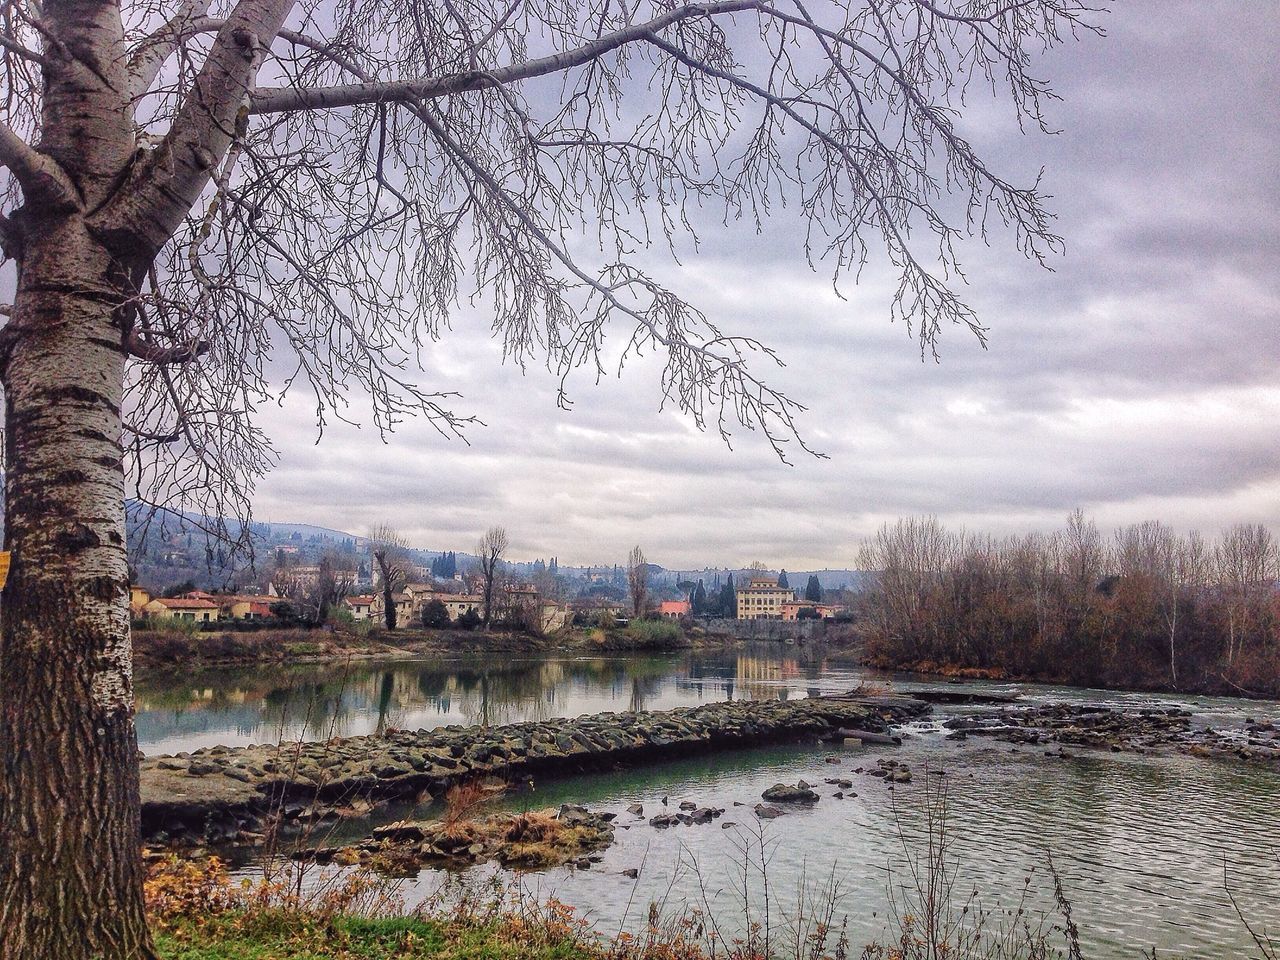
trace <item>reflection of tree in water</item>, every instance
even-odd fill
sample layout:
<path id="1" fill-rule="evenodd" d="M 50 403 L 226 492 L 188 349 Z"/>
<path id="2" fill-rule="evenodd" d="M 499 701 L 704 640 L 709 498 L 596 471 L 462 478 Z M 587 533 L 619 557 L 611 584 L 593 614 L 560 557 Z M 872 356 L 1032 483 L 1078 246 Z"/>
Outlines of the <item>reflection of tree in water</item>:
<path id="1" fill-rule="evenodd" d="M 395 684 L 395 674 L 389 670 L 382 674 L 377 703 L 377 720 L 375 732 L 378 736 L 383 736 L 386 732 Z"/>
<path id="2" fill-rule="evenodd" d="M 140 733 L 152 729 L 152 739 L 216 729 L 235 732 L 242 738 L 319 739 L 412 724 L 412 714 L 457 718 L 458 722 L 493 725 L 523 720 L 543 720 L 570 712 L 582 701 L 598 701 L 615 709 L 648 710 L 696 700 L 785 697 L 788 686 L 811 678 L 819 666 L 796 650 L 761 649 L 732 652 L 701 651 L 672 654 L 602 656 L 565 659 L 468 658 L 457 660 L 378 663 L 281 665 L 202 671 L 177 677 L 149 677 L 139 684 Z"/>

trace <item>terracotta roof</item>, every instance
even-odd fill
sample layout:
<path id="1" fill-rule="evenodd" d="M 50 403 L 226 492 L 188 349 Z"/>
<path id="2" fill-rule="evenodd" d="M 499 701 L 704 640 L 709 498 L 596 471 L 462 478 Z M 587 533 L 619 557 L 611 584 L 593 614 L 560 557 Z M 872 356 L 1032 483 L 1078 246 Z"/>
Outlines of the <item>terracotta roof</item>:
<path id="1" fill-rule="evenodd" d="M 158 598 L 153 602 L 158 602 L 164 606 L 171 609 L 218 609 L 218 604 L 212 602 L 207 600 L 187 598 Z"/>
<path id="2" fill-rule="evenodd" d="M 371 605 L 375 600 L 375 595 L 353 595 L 345 598 L 345 602 L 352 605 L 360 604 L 361 605 Z"/>

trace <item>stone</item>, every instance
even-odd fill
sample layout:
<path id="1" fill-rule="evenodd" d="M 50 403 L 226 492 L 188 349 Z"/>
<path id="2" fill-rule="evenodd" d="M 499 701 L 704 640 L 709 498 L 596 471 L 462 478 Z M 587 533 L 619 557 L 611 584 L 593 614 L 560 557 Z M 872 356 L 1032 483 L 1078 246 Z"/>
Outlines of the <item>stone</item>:
<path id="1" fill-rule="evenodd" d="M 421 824 L 404 821 L 397 822 L 376 827 L 371 832 L 372 838 L 379 841 L 402 842 L 418 842 L 426 839 L 426 834 Z"/>
<path id="2" fill-rule="evenodd" d="M 819 796 L 803 780 L 795 785 L 776 784 L 766 789 L 762 794 L 762 799 L 774 803 L 803 804 L 812 804 L 818 802 Z"/>
<path id="3" fill-rule="evenodd" d="M 644 817 L 644 808 L 642 804 L 638 803 L 633 803 L 627 808 L 627 812 L 635 816 L 640 817 Z"/>
<path id="4" fill-rule="evenodd" d="M 766 804 L 757 804 L 754 809 L 757 816 L 761 819 L 773 819 L 784 815 L 784 811 L 778 807 Z"/>

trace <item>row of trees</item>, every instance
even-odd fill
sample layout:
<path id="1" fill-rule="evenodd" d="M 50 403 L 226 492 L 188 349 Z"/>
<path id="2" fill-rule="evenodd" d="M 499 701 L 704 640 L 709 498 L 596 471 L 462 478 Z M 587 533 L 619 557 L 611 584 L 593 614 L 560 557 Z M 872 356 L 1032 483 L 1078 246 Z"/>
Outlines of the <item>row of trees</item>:
<path id="1" fill-rule="evenodd" d="M 1226 528 L 1213 542 L 1194 532 L 1184 536 L 1156 520 L 1125 526 L 1106 536 L 1078 510 L 1059 532 L 1002 538 L 946 529 L 934 518 L 903 519 L 887 525 L 861 548 L 860 567 L 877 574 L 862 603 L 872 653 L 898 664 L 924 661 L 987 668 L 1081 683 L 1160 685 L 1178 689 L 1216 689 L 1280 693 L 1280 608 L 1276 587 L 1280 572 L 1280 547 L 1270 529 L 1245 523 Z"/>

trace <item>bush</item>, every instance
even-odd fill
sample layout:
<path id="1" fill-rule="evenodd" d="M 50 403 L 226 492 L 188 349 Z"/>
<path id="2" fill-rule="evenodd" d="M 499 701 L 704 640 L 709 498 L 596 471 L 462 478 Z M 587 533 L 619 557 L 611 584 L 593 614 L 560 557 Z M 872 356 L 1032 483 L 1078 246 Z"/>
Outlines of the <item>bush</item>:
<path id="1" fill-rule="evenodd" d="M 424 606 L 422 613 L 422 625 L 427 628 L 444 628 L 449 626 L 451 621 L 448 611 L 444 603 L 438 599 L 433 599 Z"/>
<path id="2" fill-rule="evenodd" d="M 632 620 L 623 633 L 639 646 L 663 648 L 667 648 L 681 645 L 684 639 L 683 632 L 677 624 L 666 620 Z"/>
<path id="3" fill-rule="evenodd" d="M 473 630 L 481 625 L 482 619 L 479 613 L 473 609 L 469 609 L 458 617 L 455 624 L 458 628 L 465 630 Z"/>

